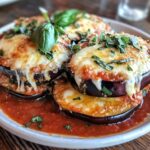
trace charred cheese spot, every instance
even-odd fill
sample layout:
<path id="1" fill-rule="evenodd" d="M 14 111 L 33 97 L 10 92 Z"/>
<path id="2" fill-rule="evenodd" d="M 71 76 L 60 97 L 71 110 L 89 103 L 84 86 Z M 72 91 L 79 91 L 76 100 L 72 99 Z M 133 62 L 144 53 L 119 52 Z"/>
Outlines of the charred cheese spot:
<path id="1" fill-rule="evenodd" d="M 134 107 L 138 106 L 142 101 L 142 94 L 140 93 L 135 95 L 134 97 L 130 98 L 128 96 L 124 96 L 115 98 L 104 98 L 96 97 L 85 95 L 80 93 L 71 86 L 70 83 L 64 83 L 60 81 L 58 81 L 54 87 L 54 97 L 56 102 L 62 109 L 78 113 L 90 116 L 97 117 L 101 117 L 112 116 L 123 113 L 129 110 Z M 80 96 L 80 100 L 79 98 Z"/>

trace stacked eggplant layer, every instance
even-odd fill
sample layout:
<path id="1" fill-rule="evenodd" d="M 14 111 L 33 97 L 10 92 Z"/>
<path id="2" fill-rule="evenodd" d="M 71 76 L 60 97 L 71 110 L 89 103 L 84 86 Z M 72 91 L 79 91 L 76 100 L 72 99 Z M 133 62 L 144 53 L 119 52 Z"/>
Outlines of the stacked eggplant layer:
<path id="1" fill-rule="evenodd" d="M 77 10 L 72 9 L 70 10 L 60 11 L 50 17 L 44 13 L 44 17 L 20 18 L 12 29 L 0 35 L 0 85 L 14 95 L 22 98 L 33 99 L 41 98 L 49 93 L 48 89 L 52 88 L 52 93 L 54 101 L 60 110 L 74 117 L 94 123 L 101 124 L 116 123 L 124 120 L 128 118 L 139 108 L 143 101 L 142 90 L 144 87 L 150 83 L 150 43 L 142 38 L 124 33 L 114 33 L 111 29 L 109 25 L 104 22 L 100 17 Z M 63 72 L 67 75 L 64 77 L 60 77 Z"/>
<path id="2" fill-rule="evenodd" d="M 66 80 L 60 79 L 55 82 L 53 90 L 53 96 L 56 103 L 60 110 L 71 116 L 76 117 L 80 119 L 94 123 L 101 124 L 116 123 L 124 120 L 130 117 L 133 113 L 135 111 L 139 108 L 142 103 L 142 93 L 140 93 L 136 94 L 134 98 L 130 98 L 129 96 L 115 97 L 110 98 L 104 97 L 96 97 L 85 95 L 81 93 L 72 87 L 72 85 Z"/>
<path id="3" fill-rule="evenodd" d="M 60 79 L 55 82 L 53 90 L 53 95 L 54 99 L 60 110 L 68 114 L 77 118 L 82 119 L 94 123 L 101 124 L 116 123 L 124 120 L 128 118 L 139 108 L 143 101 L 142 89 L 150 83 L 150 71 L 149 48 L 149 43 L 141 38 L 131 35 L 122 33 L 120 34 L 116 34 L 101 33 L 104 35 L 92 35 L 85 40 L 87 42 L 78 43 L 82 49 L 77 52 L 73 55 L 69 61 L 66 66 L 67 79 Z M 124 47 L 120 48 L 121 44 Z M 90 44 L 91 41 L 95 43 Z M 103 37 L 103 39 L 99 39 Z M 134 42 L 132 41 L 134 38 Z"/>
<path id="4" fill-rule="evenodd" d="M 74 41 L 78 41 L 82 38 L 81 35 L 86 33 L 91 28 L 93 29 L 89 32 L 99 32 L 102 30 L 110 30 L 110 26 L 103 22 L 103 21 L 100 17 L 93 15 L 87 13 L 85 18 L 79 10 L 68 10 L 61 12 L 62 17 L 59 16 L 54 18 L 58 20 L 64 17 L 62 16 L 71 14 L 74 20 L 71 24 L 63 25 L 63 29 L 62 27 L 63 21 L 57 23 L 63 32 L 57 31 L 57 42 L 54 36 L 52 40 L 52 30 L 54 33 L 56 29 L 55 26 L 56 23 L 54 19 L 51 24 L 41 16 L 34 17 L 28 18 L 20 18 L 15 21 L 15 26 L 11 29 L 3 33 L 0 37 L 0 75 L 1 79 L 0 81 L 0 85 L 16 96 L 29 99 L 35 98 L 39 98 L 44 96 L 49 88 L 49 83 L 62 73 L 64 69 L 64 64 L 69 60 L 70 56 L 73 52 Z M 33 40 L 38 40 L 37 43 Z M 86 25 L 87 22 L 89 26 Z M 43 35 L 43 39 L 41 38 Z"/>

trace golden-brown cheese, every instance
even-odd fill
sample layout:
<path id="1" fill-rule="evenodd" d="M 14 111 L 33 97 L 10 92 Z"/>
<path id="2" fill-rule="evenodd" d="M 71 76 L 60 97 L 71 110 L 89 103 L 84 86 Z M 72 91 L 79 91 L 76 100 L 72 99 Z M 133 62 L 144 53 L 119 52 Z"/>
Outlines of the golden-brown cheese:
<path id="1" fill-rule="evenodd" d="M 84 15 L 86 16 L 81 16 L 79 15 L 77 20 L 74 24 L 70 25 L 65 28 L 65 33 L 68 34 L 69 38 L 70 38 L 72 39 L 77 38 L 78 34 L 76 33 L 84 33 L 90 31 L 91 35 L 92 33 L 96 33 L 100 34 L 103 31 L 111 31 L 111 27 L 106 23 L 103 20 L 103 19 L 98 16 L 89 14 Z"/>
<path id="2" fill-rule="evenodd" d="M 69 56 L 69 52 L 66 48 L 66 47 L 59 43 L 55 44 L 53 48 L 52 47 L 53 55 L 53 59 L 51 60 L 47 59 L 45 55 L 40 54 L 40 53 L 34 43 L 30 40 L 28 36 L 20 34 L 21 35 L 16 35 L 9 39 L 4 38 L 0 40 L 0 50 L 1 48 L 4 52 L 4 54 L 1 58 L 0 61 L 0 65 L 2 66 L 9 67 L 11 71 L 12 70 L 19 70 L 26 76 L 27 80 L 32 85 L 35 90 L 36 88 L 36 84 L 34 81 L 34 74 L 37 73 L 42 73 L 45 77 L 46 79 L 44 80 L 50 80 L 49 72 L 55 72 L 55 73 L 61 68 L 63 63 L 68 60 Z"/>
<path id="3" fill-rule="evenodd" d="M 18 25 L 19 24 L 20 26 L 20 24 L 25 26 L 29 24 L 33 21 L 36 21 L 38 25 L 39 25 L 45 22 L 45 20 L 43 16 L 34 16 L 32 17 L 28 17 L 30 18 L 25 17 L 21 17 L 16 20 L 15 19 L 15 24 Z"/>
<path id="4" fill-rule="evenodd" d="M 150 71 L 150 59 L 149 48 L 150 44 L 145 41 L 141 38 L 137 38 L 140 44 L 141 47 L 142 45 L 142 50 L 139 50 L 130 45 L 125 49 L 127 53 L 120 53 L 119 49 L 111 48 L 107 48 L 99 49 L 100 45 L 98 44 L 93 46 L 87 47 L 81 50 L 73 56 L 69 64 L 69 67 L 74 74 L 75 76 L 75 80 L 79 86 L 82 80 L 86 80 L 91 79 L 94 83 L 96 86 L 100 85 L 101 80 L 110 81 L 130 81 L 127 84 L 126 90 L 129 95 L 135 94 L 136 92 L 140 90 L 138 85 L 137 89 L 135 89 L 136 79 L 137 79 L 140 85 L 140 78 L 139 78 L 141 75 Z M 118 60 L 127 59 L 129 58 L 133 60 L 126 63 L 120 64 L 116 64 L 114 63 L 110 65 L 114 67 L 113 68 L 112 70 L 107 70 L 103 68 L 94 62 L 94 61 L 91 57 L 94 55 L 98 57 L 103 61 L 106 63 L 108 63 L 114 60 Z M 129 65 L 132 69 L 132 71 L 127 69 Z M 112 55 L 111 51 L 114 51 L 115 53 L 112 57 Z M 99 90 L 101 90 L 100 87 Z"/>
<path id="5" fill-rule="evenodd" d="M 137 96 L 130 98 L 128 96 L 124 96 L 115 98 L 109 98 L 95 97 L 82 94 L 73 88 L 69 82 L 65 83 L 61 81 L 57 81 L 55 87 L 54 85 L 54 89 L 53 94 L 56 102 L 60 107 L 60 109 L 62 109 L 91 116 L 96 117 L 102 117 L 111 116 L 123 113 L 134 107 L 138 106 L 142 101 L 142 94 L 140 93 L 135 95 Z M 76 100 L 73 98 L 77 98 Z"/>

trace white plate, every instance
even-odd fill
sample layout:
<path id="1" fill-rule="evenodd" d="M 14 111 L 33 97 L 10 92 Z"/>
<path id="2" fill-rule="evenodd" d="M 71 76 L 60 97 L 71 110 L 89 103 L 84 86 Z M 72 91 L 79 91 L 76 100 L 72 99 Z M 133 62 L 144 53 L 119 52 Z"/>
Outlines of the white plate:
<path id="1" fill-rule="evenodd" d="M 6 5 L 17 1 L 18 0 L 0 0 L 0 6 Z"/>
<path id="2" fill-rule="evenodd" d="M 29 141 L 44 145 L 49 146 L 64 148 L 76 148 L 80 149 L 93 148 L 99 148 L 111 146 L 121 144 L 132 140 L 144 135 L 145 134 L 149 132 L 150 132 L 150 117 L 149 117 L 142 123 L 136 127 L 125 132 L 112 135 L 108 136 L 91 138 L 84 138 L 72 136 L 67 136 L 55 134 L 49 134 L 30 129 L 22 127 L 22 126 L 11 119 L 7 116 L 1 111 L 0 112 L 0 126 L 4 128 L 10 132 L 20 137 Z M 112 20 L 104 18 L 105 21 L 111 24 L 112 28 L 116 31 L 120 32 L 121 31 L 127 32 L 136 35 L 141 36 L 146 39 L 150 39 L 150 35 L 140 30 L 128 25 Z M 5 26 L 0 29 L 0 32 L 7 30 L 13 26 L 13 23 L 10 24 Z"/>

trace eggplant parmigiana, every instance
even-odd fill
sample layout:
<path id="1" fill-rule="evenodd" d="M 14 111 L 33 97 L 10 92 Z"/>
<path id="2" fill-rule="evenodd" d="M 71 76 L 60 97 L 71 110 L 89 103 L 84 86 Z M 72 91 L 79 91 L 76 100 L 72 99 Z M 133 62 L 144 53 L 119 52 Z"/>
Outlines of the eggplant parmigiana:
<path id="1" fill-rule="evenodd" d="M 21 35 L 16 35 L 9 39 L 4 38 L 0 40 L 0 48 L 3 52 L 3 54 L 0 59 L 1 77 L 0 84 L 5 87 L 18 93 L 24 94 L 27 95 L 32 95 L 39 94 L 45 91 L 47 87 L 46 88 L 46 83 L 52 79 L 58 74 L 61 69 L 63 63 L 67 60 L 68 60 L 68 53 L 69 53 L 65 46 L 61 45 L 63 44 L 57 43 L 52 49 L 53 55 L 53 59 L 49 60 L 45 56 L 40 54 L 38 50 L 36 48 L 35 44 L 25 35 L 19 34 Z"/>
<path id="2" fill-rule="evenodd" d="M 40 16 L 28 18 L 19 18 L 17 21 L 16 19 L 14 28 L 2 34 L 0 41 L 0 49 L 1 53 L 0 60 L 0 73 L 2 80 L 0 81 L 0 85 L 8 89 L 12 92 L 16 92 L 17 95 L 22 97 L 25 96 L 24 98 L 28 98 L 40 95 L 47 90 L 47 83 L 60 74 L 64 62 L 68 61 L 71 52 L 68 48 L 70 44 L 73 39 L 67 38 L 73 33 L 75 34 L 74 38 L 77 40 L 78 36 L 77 32 L 80 31 L 80 33 L 88 31 L 92 26 L 92 32 L 100 32 L 100 30 L 110 29 L 109 25 L 105 24 L 100 18 L 86 13 L 86 17 L 82 15 L 81 11 L 77 10 L 68 10 L 67 14 L 71 12 L 72 16 L 70 17 L 75 17 L 73 22 L 62 28 L 62 26 L 58 26 L 58 20 L 56 26 L 55 24 L 56 20 L 54 20 L 54 25 L 48 24 L 44 17 Z M 47 34 L 47 29 L 52 27 L 54 33 L 57 29 L 57 42 L 53 40 L 51 35 L 53 31 L 51 29 Z M 61 19 L 63 16 L 63 14 L 66 14 L 66 11 L 61 11 Z M 39 42 L 43 49 L 39 52 Z M 37 44 L 33 39 L 34 34 L 34 39 L 38 38 Z M 59 20 L 59 17 L 55 17 L 55 19 Z M 63 30 L 64 33 L 60 32 L 60 29 Z M 46 51 L 47 45 L 50 46 Z M 89 27 L 87 28 L 87 20 Z M 60 23 L 63 23 L 62 19 Z M 82 31 L 83 27 L 85 29 Z M 77 17 L 74 15 L 78 15 Z M 43 39 L 41 38 L 43 35 Z M 54 43 L 50 42 L 54 41 Z M 42 55 L 45 54 L 46 56 Z"/>
<path id="3" fill-rule="evenodd" d="M 109 97 L 127 95 L 131 96 L 139 91 L 150 82 L 150 56 L 149 52 L 150 44 L 142 39 L 142 38 L 127 34 L 121 33 L 123 34 L 106 34 L 102 33 L 99 37 L 95 35 L 95 39 L 96 37 L 98 41 L 91 45 L 93 46 L 87 44 L 86 42 L 86 47 L 85 47 L 75 54 L 72 57 L 68 65 L 68 76 L 73 85 L 83 93 L 87 93 L 88 95 L 99 96 L 109 96 Z"/>
<path id="4" fill-rule="evenodd" d="M 114 98 L 113 97 L 109 98 L 100 97 L 96 97 L 85 95 L 79 92 L 73 88 L 69 82 L 65 82 L 64 80 L 56 80 L 53 91 L 53 96 L 56 103 L 59 107 L 59 109 L 65 112 L 66 113 L 79 118 L 95 123 L 112 123 L 121 121 L 132 115 L 133 112 L 139 107 L 142 102 L 142 94 L 140 93 L 137 94 L 133 97 L 125 96 Z"/>
<path id="5" fill-rule="evenodd" d="M 16 95 L 25 98 L 37 98 L 42 96 L 48 88 L 52 88 L 52 94 L 56 105 L 63 111 L 73 116 L 95 123 L 116 123 L 125 119 L 132 115 L 135 110 L 142 104 L 143 98 L 141 89 L 150 83 L 150 45 L 148 41 L 146 41 L 139 37 L 124 33 L 113 33 L 109 25 L 104 22 L 100 17 L 93 15 L 74 9 L 56 12 L 49 18 L 47 11 L 40 7 L 43 17 L 21 18 L 17 20 L 14 28 L 4 33 L 0 37 L 0 85 Z M 68 79 L 62 77 L 55 79 L 62 72 L 68 73 L 67 74 Z"/>

